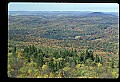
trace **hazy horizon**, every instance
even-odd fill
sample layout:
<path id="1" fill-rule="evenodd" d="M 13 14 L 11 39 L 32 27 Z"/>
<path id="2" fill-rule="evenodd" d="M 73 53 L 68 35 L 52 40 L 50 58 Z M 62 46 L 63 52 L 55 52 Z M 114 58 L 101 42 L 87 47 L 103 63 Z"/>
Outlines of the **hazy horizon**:
<path id="1" fill-rule="evenodd" d="M 7 11 L 10 12 L 98 12 L 96 11 Z M 100 12 L 104 12 L 106 11 L 102 11 Z M 116 13 L 119 13 L 117 12 L 113 11 Z"/>
<path id="2" fill-rule="evenodd" d="M 19 3 L 21 2 L 12 2 L 8 4 L 8 11 L 73 11 L 88 12 L 119 12 L 119 4 L 117 3 L 34 3 L 30 2 L 32 3 L 24 2 Z"/>

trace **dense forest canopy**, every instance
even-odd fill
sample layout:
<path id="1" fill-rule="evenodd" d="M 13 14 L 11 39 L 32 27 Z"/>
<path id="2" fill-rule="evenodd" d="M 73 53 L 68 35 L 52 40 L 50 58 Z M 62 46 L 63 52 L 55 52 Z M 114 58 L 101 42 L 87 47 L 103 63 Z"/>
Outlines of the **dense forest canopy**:
<path id="1" fill-rule="evenodd" d="M 119 31 L 118 33 L 119 27 L 119 18 L 117 14 L 117 13 L 95 12 L 81 12 L 75 11 L 77 12 L 69 11 L 68 12 L 60 11 L 53 12 L 48 11 L 40 12 L 42 11 L 37 12 L 33 11 L 29 12 L 25 11 L 10 11 L 8 17 L 8 40 L 9 38 L 8 45 L 8 76 L 11 77 L 29 77 L 37 78 L 59 77 L 63 77 L 61 78 L 68 77 L 89 78 L 89 77 L 94 78 L 116 78 L 118 77 L 119 67 L 118 63 L 119 57 L 119 49 L 118 51 L 119 45 Z"/>

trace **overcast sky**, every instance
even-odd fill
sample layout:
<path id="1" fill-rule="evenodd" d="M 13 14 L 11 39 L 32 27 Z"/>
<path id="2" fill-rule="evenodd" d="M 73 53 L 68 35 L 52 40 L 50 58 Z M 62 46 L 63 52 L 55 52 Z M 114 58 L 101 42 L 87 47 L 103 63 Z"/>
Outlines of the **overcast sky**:
<path id="1" fill-rule="evenodd" d="M 8 11 L 87 11 L 102 12 L 118 12 L 119 8 L 119 4 L 117 3 L 36 3 L 30 2 L 32 3 L 28 2 L 20 2 L 22 3 L 16 2 L 10 2 L 8 5 Z"/>

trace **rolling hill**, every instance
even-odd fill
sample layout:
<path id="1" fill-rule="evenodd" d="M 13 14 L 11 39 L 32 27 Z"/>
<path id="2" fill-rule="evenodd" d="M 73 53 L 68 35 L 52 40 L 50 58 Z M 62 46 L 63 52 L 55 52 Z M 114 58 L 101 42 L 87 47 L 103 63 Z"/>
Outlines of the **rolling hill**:
<path id="1" fill-rule="evenodd" d="M 46 38 L 50 39 L 61 40 L 63 45 L 67 40 L 67 44 L 74 44 L 74 47 L 85 46 L 89 47 L 88 46 L 98 49 L 104 48 L 103 49 L 105 52 L 107 48 L 107 51 L 114 51 L 114 49 L 109 49 L 112 48 L 114 44 L 114 46 L 118 46 L 116 45 L 115 45 L 118 41 L 118 18 L 119 17 L 112 14 L 108 14 L 103 12 L 71 12 L 46 12 L 25 12 L 27 13 L 20 11 L 22 12 L 17 12 L 10 13 L 9 18 L 8 16 L 9 23 L 8 21 L 9 27 L 9 39 L 12 40 L 23 41 L 25 42 L 30 41 L 28 42 L 34 41 L 40 42 L 38 38 Z M 80 36 L 80 37 L 77 41 L 75 38 L 76 36 Z M 14 16 L 14 14 L 16 13 L 21 15 L 16 15 Z M 105 44 L 110 46 L 104 46 Z M 32 14 L 34 13 L 35 15 Z M 109 42 L 111 43 L 108 43 Z"/>

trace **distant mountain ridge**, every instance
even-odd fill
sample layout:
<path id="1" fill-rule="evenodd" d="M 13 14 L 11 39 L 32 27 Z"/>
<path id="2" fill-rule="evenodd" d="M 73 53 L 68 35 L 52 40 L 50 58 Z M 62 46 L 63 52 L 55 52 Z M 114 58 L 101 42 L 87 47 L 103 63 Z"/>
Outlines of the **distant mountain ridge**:
<path id="1" fill-rule="evenodd" d="M 85 15 L 83 16 L 87 15 L 89 15 L 96 16 L 94 15 L 100 16 L 109 14 L 112 15 L 118 16 L 118 13 L 116 12 L 99 12 L 85 11 L 8 11 L 8 15 L 50 15 L 51 14 L 52 15 L 61 14 L 65 15 L 66 14 L 79 16 L 80 15 Z"/>
<path id="2" fill-rule="evenodd" d="M 92 16 L 100 16 L 107 15 L 101 12 L 94 12 L 87 15 Z"/>
<path id="3" fill-rule="evenodd" d="M 86 15 L 89 16 L 107 16 L 105 15 L 110 16 L 115 16 L 117 15 L 107 13 L 99 12 L 93 12 L 91 13 Z"/>

